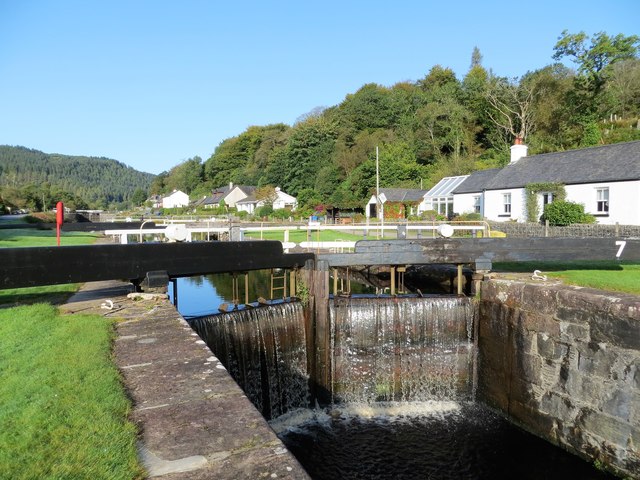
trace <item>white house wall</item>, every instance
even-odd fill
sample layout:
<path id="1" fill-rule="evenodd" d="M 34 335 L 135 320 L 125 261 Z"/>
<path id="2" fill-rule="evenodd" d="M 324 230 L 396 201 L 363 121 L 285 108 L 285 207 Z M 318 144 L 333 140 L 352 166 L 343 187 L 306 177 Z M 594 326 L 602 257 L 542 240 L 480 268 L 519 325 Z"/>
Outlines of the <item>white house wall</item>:
<path id="1" fill-rule="evenodd" d="M 256 208 L 256 204 L 254 203 L 238 203 L 236 205 L 238 212 L 244 211 L 250 214 L 253 214 Z"/>
<path id="2" fill-rule="evenodd" d="M 475 198 L 479 196 L 481 197 L 481 214 L 482 212 L 482 193 L 470 193 L 468 194 L 455 194 L 453 198 L 453 209 L 456 214 L 475 213 Z"/>
<path id="3" fill-rule="evenodd" d="M 485 192 L 484 201 L 484 217 L 493 221 L 511 221 L 526 222 L 527 220 L 525 197 L 525 190 L 521 188 L 517 189 L 494 190 Z M 507 216 L 504 212 L 503 194 L 511 193 L 511 214 Z"/>
<path id="4" fill-rule="evenodd" d="M 282 209 L 287 207 L 291 207 L 294 211 L 297 205 L 297 201 L 296 197 L 294 197 L 281 191 L 282 190 L 277 190 L 277 199 L 274 201 L 273 206 L 274 209 Z"/>
<path id="5" fill-rule="evenodd" d="M 225 196 L 224 200 L 226 205 L 231 208 L 235 208 L 237 202 L 247 198 L 247 196 L 239 187 L 235 187 Z"/>
<path id="6" fill-rule="evenodd" d="M 163 208 L 177 208 L 184 207 L 189 205 L 189 197 L 185 192 L 177 191 L 162 199 L 162 204 Z"/>
<path id="7" fill-rule="evenodd" d="M 377 202 L 375 194 L 369 200 L 365 208 L 365 215 L 368 219 L 369 218 L 371 213 L 371 205 L 376 205 Z M 377 214 L 378 218 L 381 218 L 381 211 L 378 211 Z M 382 209 L 377 209 L 380 210 Z"/>
<path id="8" fill-rule="evenodd" d="M 640 225 L 640 181 L 626 181 L 624 182 L 610 182 L 576 185 L 569 185 L 565 186 L 567 197 L 567 201 L 583 204 L 585 207 L 585 212 L 596 215 L 597 222 L 603 224 Z M 609 188 L 609 209 L 608 216 L 600 216 L 597 212 L 597 204 L 596 189 L 601 188 Z"/>

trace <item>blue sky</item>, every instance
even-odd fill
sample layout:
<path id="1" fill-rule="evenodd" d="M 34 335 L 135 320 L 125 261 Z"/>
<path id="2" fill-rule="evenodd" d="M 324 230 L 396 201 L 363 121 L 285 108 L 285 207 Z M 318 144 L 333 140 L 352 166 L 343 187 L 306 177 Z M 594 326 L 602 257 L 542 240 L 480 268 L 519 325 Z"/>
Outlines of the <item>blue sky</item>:
<path id="1" fill-rule="evenodd" d="M 198 154 L 205 161 L 223 139 L 242 133 L 248 126 L 282 122 L 289 124 L 315 107 L 336 105 L 367 82 L 390 86 L 400 81 L 421 79 L 436 64 L 452 68 L 461 79 L 469 68 L 472 49 L 477 45 L 483 56 L 483 65 L 498 75 L 514 77 L 552 63 L 553 46 L 564 28 L 571 32 L 640 34 L 640 4 L 639 0 L 506 2 L 478 1 L 311 1 L 119 0 L 0 0 L 0 144 L 20 145 L 50 153 L 109 157 L 146 172 L 158 173 Z"/>

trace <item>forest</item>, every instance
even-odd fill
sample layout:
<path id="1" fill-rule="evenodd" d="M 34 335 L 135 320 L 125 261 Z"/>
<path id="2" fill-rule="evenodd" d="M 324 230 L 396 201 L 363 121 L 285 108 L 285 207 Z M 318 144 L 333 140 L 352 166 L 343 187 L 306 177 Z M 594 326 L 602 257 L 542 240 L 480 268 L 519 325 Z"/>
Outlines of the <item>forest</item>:
<path id="1" fill-rule="evenodd" d="M 104 158 L 50 154 L 31 149 L 4 145 L 0 147 L 0 208 L 8 212 L 18 210 L 41 211 L 53 209 L 58 201 L 63 201 L 66 207 L 73 209 L 119 209 L 133 205 L 141 205 L 145 200 L 154 175 L 138 171 L 115 160 Z"/>
<path id="2" fill-rule="evenodd" d="M 317 108 L 299 118 L 294 125 L 278 124 L 250 127 L 238 135 L 221 142 L 207 161 L 195 156 L 156 177 L 151 185 L 151 193 L 164 193 L 176 188 L 198 197 L 230 182 L 243 185 L 276 186 L 297 197 L 301 208 L 333 207 L 344 208 L 361 207 L 363 202 L 375 189 L 375 148 L 379 147 L 380 187 L 429 188 L 445 176 L 467 174 L 476 170 L 498 167 L 508 163 L 510 146 L 518 136 L 528 145 L 529 155 L 640 139 L 640 40 L 638 36 L 574 33 L 564 31 L 558 38 L 547 66 L 527 73 L 520 78 L 501 77 L 482 64 L 482 53 L 476 47 L 471 53 L 469 69 L 460 80 L 450 68 L 435 65 L 420 80 L 387 86 L 367 84 L 335 106 Z"/>

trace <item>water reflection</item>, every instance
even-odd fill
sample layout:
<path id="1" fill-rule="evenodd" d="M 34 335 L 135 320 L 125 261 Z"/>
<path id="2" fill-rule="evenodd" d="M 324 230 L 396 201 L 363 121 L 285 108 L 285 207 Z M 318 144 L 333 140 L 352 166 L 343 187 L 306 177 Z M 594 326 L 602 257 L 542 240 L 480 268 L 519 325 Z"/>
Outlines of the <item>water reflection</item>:
<path id="1" fill-rule="evenodd" d="M 237 281 L 237 290 L 234 295 L 234 276 L 230 274 L 216 274 L 179 278 L 177 282 L 178 311 L 186 318 L 208 315 L 218 313 L 218 308 L 224 303 L 233 305 L 237 299 L 240 309 L 245 302 L 245 275 L 241 273 L 236 275 Z M 261 297 L 267 299 L 272 298 L 271 291 L 271 270 L 258 270 L 249 272 L 247 277 L 248 303 L 255 302 Z M 351 281 L 350 290 L 352 294 L 369 294 L 376 293 L 376 288 Z M 287 277 L 287 286 L 289 281 L 289 271 L 275 270 L 275 276 L 281 276 L 286 273 Z M 168 289 L 171 301 L 175 303 L 173 287 L 170 283 Z M 273 299 L 284 297 L 281 289 L 274 292 Z M 277 286 L 282 286 L 282 280 L 273 283 Z"/>

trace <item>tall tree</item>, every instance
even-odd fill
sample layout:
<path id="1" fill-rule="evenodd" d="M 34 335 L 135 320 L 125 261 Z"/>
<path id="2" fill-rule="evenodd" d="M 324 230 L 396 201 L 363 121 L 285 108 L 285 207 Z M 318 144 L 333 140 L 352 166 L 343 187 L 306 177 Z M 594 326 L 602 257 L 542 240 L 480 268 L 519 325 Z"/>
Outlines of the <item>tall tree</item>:
<path id="1" fill-rule="evenodd" d="M 535 93 L 535 86 L 520 82 L 515 79 L 510 80 L 498 77 L 492 77 L 486 95 L 487 100 L 492 108 L 488 114 L 494 124 L 508 136 L 507 142 L 515 138 L 526 139 L 533 129 L 533 104 Z"/>
<path id="2" fill-rule="evenodd" d="M 613 66 L 607 88 L 611 95 L 613 112 L 617 115 L 626 116 L 640 115 L 640 60 L 636 58 L 618 62 Z"/>
<path id="3" fill-rule="evenodd" d="M 198 155 L 194 157 L 186 160 L 171 169 L 167 177 L 164 181 L 166 187 L 170 190 L 181 190 L 190 195 L 204 180 L 202 160 Z"/>
<path id="4" fill-rule="evenodd" d="M 532 112 L 533 122 L 536 127 L 533 133 L 526 142 L 539 153 L 570 148 L 579 141 L 581 131 L 572 119 L 575 114 L 575 106 L 572 101 L 573 82 L 575 75 L 574 71 L 560 63 L 556 63 L 527 74 L 523 77 L 522 82 L 535 88 L 540 93 L 533 98 Z"/>
<path id="5" fill-rule="evenodd" d="M 282 186 L 284 190 L 295 196 L 301 189 L 314 187 L 318 171 L 325 165 L 330 162 L 336 138 L 336 126 L 322 118 L 312 118 L 294 127 L 287 146 L 287 155 Z"/>
<path id="6" fill-rule="evenodd" d="M 599 95 L 612 72 L 613 65 L 620 61 L 637 58 L 640 47 L 640 39 L 637 35 L 625 36 L 621 34 L 610 36 L 603 32 L 599 32 L 592 37 L 590 45 L 586 45 L 590 37 L 583 32 L 572 34 L 564 29 L 554 48 L 555 53 L 553 57 L 556 61 L 567 57 L 578 66 L 578 71 L 584 81 L 584 88 L 594 96 Z"/>

